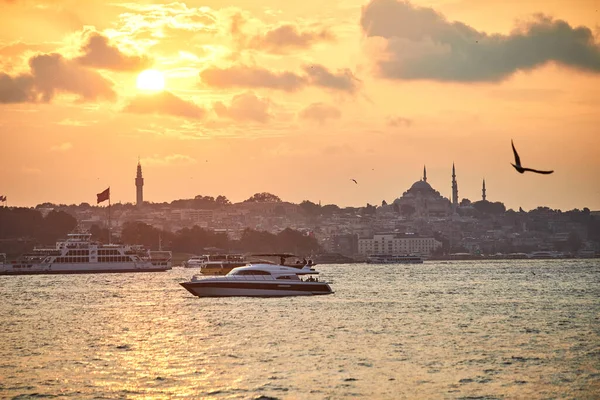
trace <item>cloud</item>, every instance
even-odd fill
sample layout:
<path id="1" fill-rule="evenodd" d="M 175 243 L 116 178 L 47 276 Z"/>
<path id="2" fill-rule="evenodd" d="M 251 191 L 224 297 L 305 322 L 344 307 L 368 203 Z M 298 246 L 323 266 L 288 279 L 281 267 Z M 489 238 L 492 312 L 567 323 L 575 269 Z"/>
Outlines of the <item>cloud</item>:
<path id="1" fill-rule="evenodd" d="M 268 99 L 261 99 L 251 92 L 246 93 L 234 96 L 229 107 L 225 106 L 222 102 L 217 102 L 213 107 L 219 117 L 226 117 L 238 121 L 255 121 L 263 123 L 267 122 L 271 117 L 269 110 L 271 103 Z"/>
<path id="2" fill-rule="evenodd" d="M 148 57 L 142 56 L 127 55 L 121 52 L 117 47 L 110 45 L 107 38 L 96 32 L 93 32 L 88 35 L 87 43 L 82 47 L 83 55 L 74 59 L 83 65 L 97 68 L 118 71 L 139 71 L 148 68 L 152 63 Z"/>
<path id="3" fill-rule="evenodd" d="M 50 151 L 62 152 L 70 150 L 73 147 L 71 143 L 70 142 L 66 142 L 59 145 L 55 145 L 50 148 Z"/>
<path id="4" fill-rule="evenodd" d="M 17 75 L 13 77 L 0 72 L 0 103 L 43 102 L 51 102 L 57 93 L 77 94 L 81 101 L 89 101 L 101 99 L 112 100 L 116 99 L 116 94 L 112 88 L 113 84 L 97 72 L 82 67 L 73 61 L 64 58 L 58 53 L 36 55 L 29 60 L 30 73 Z"/>
<path id="5" fill-rule="evenodd" d="M 349 69 L 340 69 L 336 75 L 320 65 L 305 66 L 303 75 L 288 71 L 280 72 L 273 72 L 260 67 L 241 65 L 235 65 L 227 68 L 210 67 L 204 70 L 200 74 L 202 81 L 209 86 L 224 88 L 233 87 L 242 87 L 265 88 L 292 92 L 297 91 L 307 86 L 315 86 L 352 93 L 357 90 L 360 82 Z"/>
<path id="6" fill-rule="evenodd" d="M 338 119 L 342 116 L 340 110 L 333 106 L 328 105 L 323 103 L 313 103 L 304 109 L 299 113 L 299 117 L 303 119 L 312 120 L 317 122 L 323 124 L 329 119 Z"/>
<path id="7" fill-rule="evenodd" d="M 80 127 L 89 126 L 94 124 L 98 122 L 96 121 L 85 121 L 68 118 L 66 118 L 56 124 L 66 126 Z"/>
<path id="8" fill-rule="evenodd" d="M 413 122 L 411 119 L 403 117 L 393 117 L 389 116 L 387 120 L 387 125 L 391 127 L 399 127 L 403 126 L 408 127 L 412 126 Z"/>
<path id="9" fill-rule="evenodd" d="M 139 161 L 144 165 L 154 165 L 158 166 L 177 165 L 187 165 L 196 164 L 197 160 L 189 156 L 180 154 L 174 154 L 170 155 L 164 156 L 159 156 L 155 155 L 151 157 L 143 158 Z"/>
<path id="10" fill-rule="evenodd" d="M 19 41 L 14 42 L 0 46 L 0 55 L 8 57 L 17 56 L 27 52 L 36 52 L 40 51 L 42 52 L 49 51 L 53 48 L 56 47 L 56 43 L 40 43 L 36 44 Z"/>
<path id="11" fill-rule="evenodd" d="M 418 7 L 406 2 L 391 0 L 374 0 L 362 9 L 361 24 L 364 33 L 369 37 L 384 40 L 384 53 L 377 62 L 378 74 L 387 79 L 427 79 L 443 81 L 500 81 L 520 70 L 530 70 L 550 62 L 600 74 L 600 45 L 595 43 L 592 31 L 586 27 L 572 27 L 566 22 L 537 14 L 531 22 L 523 24 L 508 35 L 491 35 L 477 30 L 461 22 L 450 22 L 441 14 L 430 8 Z"/>
<path id="12" fill-rule="evenodd" d="M 32 76 L 23 75 L 14 77 L 14 78 L 4 73 L 0 73 L 0 103 L 11 103 L 34 102 L 36 101 L 37 96 L 33 89 L 33 83 L 34 81 Z"/>
<path id="13" fill-rule="evenodd" d="M 162 91 L 155 93 L 138 95 L 132 99 L 130 103 L 124 108 L 125 112 L 144 114 L 156 114 L 199 119 L 203 118 L 205 114 L 205 110 L 193 103 L 180 98 L 168 91 Z"/>
<path id="14" fill-rule="evenodd" d="M 200 74 L 202 81 L 209 86 L 218 87 L 259 87 L 286 91 L 291 92 L 301 89 L 305 84 L 305 80 L 300 76 L 291 72 L 272 72 L 263 68 L 240 65 L 222 69 L 215 67 L 205 69 Z"/>
<path id="15" fill-rule="evenodd" d="M 360 82 L 349 69 L 340 69 L 336 75 L 320 65 L 312 65 L 310 66 L 306 66 L 304 69 L 308 76 L 308 79 L 312 85 L 347 92 L 352 93 L 357 92 Z"/>
<path id="16" fill-rule="evenodd" d="M 114 6 L 125 8 L 126 12 L 120 14 L 118 31 L 126 40 L 135 42 L 138 48 L 151 49 L 152 53 L 171 54 L 177 54 L 178 50 L 190 51 L 203 44 L 214 46 L 219 45 L 215 37 L 220 31 L 226 32 L 225 22 L 220 20 L 221 13 L 205 6 L 197 7 L 190 7 L 182 2 L 173 2 L 166 4 L 144 4 L 132 2 L 128 3 L 113 3 Z"/>
<path id="17" fill-rule="evenodd" d="M 295 26 L 291 24 L 284 24 L 267 31 L 265 34 L 255 36 L 249 40 L 248 46 L 252 48 L 266 51 L 277 54 L 283 54 L 294 50 L 307 49 L 319 42 L 330 41 L 334 40 L 334 35 L 326 29 L 316 30 L 300 30 Z"/>

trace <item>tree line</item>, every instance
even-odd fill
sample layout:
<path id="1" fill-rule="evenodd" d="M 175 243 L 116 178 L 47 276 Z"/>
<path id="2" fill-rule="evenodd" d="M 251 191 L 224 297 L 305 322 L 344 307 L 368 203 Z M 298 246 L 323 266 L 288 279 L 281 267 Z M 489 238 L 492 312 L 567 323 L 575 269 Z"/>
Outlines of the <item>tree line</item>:
<path id="1" fill-rule="evenodd" d="M 316 239 L 299 231 L 287 228 L 276 234 L 247 228 L 243 231 L 239 239 L 230 239 L 226 233 L 215 232 L 196 226 L 189 228 L 184 228 L 174 233 L 156 228 L 143 222 L 126 222 L 121 232 L 120 240 L 125 243 L 134 244 L 141 244 L 156 251 L 160 246 L 165 250 L 170 250 L 174 252 L 191 253 L 197 254 L 202 253 L 226 252 L 235 253 L 258 252 L 289 252 L 300 255 L 317 253 L 321 251 L 321 247 Z M 103 236 L 108 234 L 107 230 L 95 231 Z"/>
<path id="2" fill-rule="evenodd" d="M 291 252 L 301 255 L 319 253 L 321 249 L 316 239 L 301 232 L 288 228 L 276 234 L 250 229 L 244 230 L 239 240 L 230 239 L 227 234 L 208 230 L 195 226 L 191 228 L 184 228 L 176 232 L 165 231 L 139 221 L 132 221 L 124 223 L 120 235 L 114 235 L 110 238 L 112 243 L 140 244 L 154 250 L 162 249 L 185 253 L 224 252 Z M 54 246 L 57 241 L 64 239 L 77 228 L 77 219 L 63 211 L 51 211 L 44 217 L 40 211 L 27 208 L 5 208 L 0 208 L 0 253 L 6 253 L 10 258 L 31 250 L 36 246 Z M 108 229 L 93 225 L 90 230 L 93 240 L 107 243 L 109 239 Z"/>

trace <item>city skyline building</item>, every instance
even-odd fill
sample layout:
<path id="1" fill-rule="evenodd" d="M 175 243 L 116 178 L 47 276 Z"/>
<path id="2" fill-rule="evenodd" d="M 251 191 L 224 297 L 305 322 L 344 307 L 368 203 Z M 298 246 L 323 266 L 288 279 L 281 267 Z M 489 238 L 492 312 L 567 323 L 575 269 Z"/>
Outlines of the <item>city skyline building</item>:
<path id="1" fill-rule="evenodd" d="M 143 204 L 143 190 L 144 180 L 142 174 L 142 169 L 141 164 L 139 158 L 138 160 L 137 171 L 135 180 L 136 190 L 136 205 L 140 208 Z"/>
<path id="2" fill-rule="evenodd" d="M 482 192 L 482 200 L 485 201 L 486 201 L 486 190 L 485 179 L 483 179 Z"/>
<path id="3" fill-rule="evenodd" d="M 452 170 L 452 203 L 453 213 L 456 213 L 458 206 L 459 202 L 458 201 L 458 187 L 456 179 L 455 165 L 453 161 Z"/>

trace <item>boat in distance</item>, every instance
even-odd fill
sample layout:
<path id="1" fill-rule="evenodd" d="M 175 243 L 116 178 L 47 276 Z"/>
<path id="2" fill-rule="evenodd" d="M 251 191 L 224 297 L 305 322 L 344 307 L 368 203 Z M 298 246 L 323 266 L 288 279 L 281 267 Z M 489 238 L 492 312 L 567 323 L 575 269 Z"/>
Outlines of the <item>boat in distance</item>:
<path id="1" fill-rule="evenodd" d="M 247 265 L 249 262 L 243 254 L 215 254 L 213 255 L 205 255 L 203 260 L 199 266 L 201 275 L 225 275 L 231 271 L 234 268 Z"/>
<path id="2" fill-rule="evenodd" d="M 57 242 L 55 248 L 35 248 L 32 252 L 24 254 L 14 261 L 6 261 L 5 255 L 0 265 L 0 275 L 66 274 L 103 273 L 150 272 L 166 271 L 172 269 L 172 255 L 170 251 L 151 251 L 139 245 L 109 244 L 103 244 L 91 240 L 91 233 L 74 233 L 69 235 L 66 240 Z"/>
<path id="3" fill-rule="evenodd" d="M 423 258 L 419 256 L 415 255 L 399 255 L 383 254 L 378 255 L 368 255 L 366 262 L 369 264 L 412 264 L 423 263 Z"/>
<path id="4" fill-rule="evenodd" d="M 307 265 L 299 266 L 289 266 L 274 264 L 257 263 L 232 269 L 226 276 L 197 278 L 195 275 L 190 281 L 179 284 L 192 294 L 198 297 L 234 297 L 238 296 L 257 297 L 277 297 L 292 296 L 325 295 L 334 293 L 328 283 L 311 277 L 320 273 Z M 309 275 L 308 279 L 301 279 L 302 275 Z"/>

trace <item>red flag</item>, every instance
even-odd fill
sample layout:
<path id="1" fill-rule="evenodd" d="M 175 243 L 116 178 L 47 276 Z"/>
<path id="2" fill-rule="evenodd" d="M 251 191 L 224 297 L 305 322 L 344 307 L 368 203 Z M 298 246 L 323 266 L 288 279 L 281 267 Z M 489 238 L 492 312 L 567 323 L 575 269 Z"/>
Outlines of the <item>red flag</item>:
<path id="1" fill-rule="evenodd" d="M 98 194 L 97 195 L 97 204 L 109 199 L 110 197 L 110 187 Z"/>
<path id="2" fill-rule="evenodd" d="M 5 197 L 7 196 L 0 196 L 0 202 L 5 202 L 7 198 Z"/>

